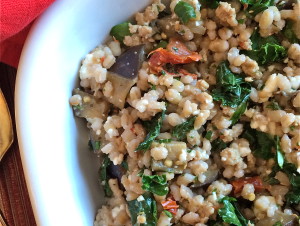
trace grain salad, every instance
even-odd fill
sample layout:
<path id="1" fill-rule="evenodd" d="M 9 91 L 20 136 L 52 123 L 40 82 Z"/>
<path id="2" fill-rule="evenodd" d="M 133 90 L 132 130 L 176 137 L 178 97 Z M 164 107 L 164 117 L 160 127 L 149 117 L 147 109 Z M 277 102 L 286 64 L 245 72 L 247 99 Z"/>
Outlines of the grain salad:
<path id="1" fill-rule="evenodd" d="M 217 226 L 222 225 L 251 226 L 299 226 L 300 197 L 300 2 L 277 0 L 232 0 L 228 1 L 212 0 L 154 0 L 144 11 L 136 13 L 132 21 L 120 23 L 111 28 L 109 40 L 86 55 L 79 70 L 80 86 L 74 90 L 70 102 L 76 116 L 85 118 L 90 131 L 88 145 L 100 158 L 99 179 L 106 197 L 105 204 L 97 211 L 94 226 L 131 225 L 159 226 L 176 225 Z"/>

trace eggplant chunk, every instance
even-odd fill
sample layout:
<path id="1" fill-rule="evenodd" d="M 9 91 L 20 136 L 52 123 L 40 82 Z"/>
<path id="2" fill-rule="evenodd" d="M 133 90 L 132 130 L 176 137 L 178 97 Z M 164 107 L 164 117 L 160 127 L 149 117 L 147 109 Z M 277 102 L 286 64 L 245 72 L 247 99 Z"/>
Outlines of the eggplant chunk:
<path id="1" fill-rule="evenodd" d="M 153 171 L 166 172 L 172 172 L 176 174 L 179 174 L 183 172 L 187 165 L 187 161 L 180 161 L 180 155 L 185 151 L 186 153 L 187 147 L 185 142 L 172 141 L 172 142 L 164 144 L 165 148 L 168 150 L 168 154 L 166 158 L 167 159 L 157 161 L 153 159 L 152 159 L 151 163 L 151 167 Z M 158 146 L 162 145 L 156 142 L 153 142 L 151 146 L 151 148 Z"/>
<path id="2" fill-rule="evenodd" d="M 163 18 L 162 18 L 157 21 L 157 25 L 162 31 L 163 32 L 169 37 L 175 37 L 179 38 L 180 36 L 176 31 L 174 28 L 174 25 L 176 21 L 176 19 L 171 17 L 172 16 L 167 16 Z"/>
<path id="3" fill-rule="evenodd" d="M 76 94 L 81 96 L 82 102 L 83 103 L 79 106 L 73 107 L 75 115 L 78 117 L 89 118 L 98 118 L 105 119 L 109 110 L 109 103 L 106 101 L 102 99 L 96 98 L 96 97 L 78 89 L 74 89 L 73 94 L 74 95 Z"/>
<path id="4" fill-rule="evenodd" d="M 203 183 L 199 182 L 196 182 L 190 186 L 196 188 L 204 186 L 208 184 L 210 184 L 217 179 L 219 172 L 217 168 L 209 167 L 206 172 L 203 173 L 206 177 Z"/>
<path id="5" fill-rule="evenodd" d="M 117 58 L 116 63 L 112 66 L 107 74 L 107 80 L 111 82 L 113 87 L 113 92 L 111 96 L 107 98 L 108 101 L 117 107 L 121 109 L 124 107 L 127 95 L 129 92 L 131 87 L 137 82 L 138 72 L 141 67 L 143 60 L 144 62 L 145 49 L 144 45 L 139 45 L 130 48 Z"/>
<path id="6" fill-rule="evenodd" d="M 273 225 L 277 222 L 281 222 L 281 225 L 284 226 L 297 226 L 299 225 L 299 221 L 296 219 L 298 218 L 297 215 L 293 214 L 294 215 L 289 215 L 281 212 L 277 212 L 274 216 L 269 218 L 265 218 L 257 222 L 256 226 L 262 226 Z"/>

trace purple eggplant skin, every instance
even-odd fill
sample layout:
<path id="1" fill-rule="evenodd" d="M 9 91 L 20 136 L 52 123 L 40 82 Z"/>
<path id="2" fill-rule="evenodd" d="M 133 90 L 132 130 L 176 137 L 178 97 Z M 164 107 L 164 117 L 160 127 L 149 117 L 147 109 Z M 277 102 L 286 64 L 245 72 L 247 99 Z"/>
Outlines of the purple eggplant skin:
<path id="1" fill-rule="evenodd" d="M 122 185 L 121 180 L 122 176 L 126 174 L 126 169 L 125 169 L 120 165 L 115 165 L 112 163 L 108 166 L 107 171 L 108 175 L 109 174 L 111 178 L 115 178 L 119 181 L 118 182 L 120 189 L 125 190 L 124 186 Z"/>
<path id="2" fill-rule="evenodd" d="M 131 47 L 119 56 L 116 60 L 115 64 L 111 67 L 109 71 L 117 74 L 122 77 L 129 79 L 133 79 L 137 78 L 139 69 L 140 69 L 143 62 L 145 58 L 145 46 L 143 45 L 139 45 Z"/>

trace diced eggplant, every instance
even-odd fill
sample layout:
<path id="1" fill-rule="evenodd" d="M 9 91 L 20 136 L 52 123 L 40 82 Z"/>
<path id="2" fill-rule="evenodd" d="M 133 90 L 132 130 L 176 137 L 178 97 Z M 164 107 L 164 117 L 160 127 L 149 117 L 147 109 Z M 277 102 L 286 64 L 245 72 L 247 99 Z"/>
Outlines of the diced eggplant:
<path id="1" fill-rule="evenodd" d="M 79 117 L 88 118 L 102 118 L 102 119 L 106 118 L 107 114 L 109 110 L 109 103 L 106 101 L 102 99 L 97 98 L 94 96 L 78 89 L 74 89 L 73 94 L 74 95 L 76 94 L 81 96 L 82 100 L 82 104 L 79 106 L 73 107 L 75 115 Z"/>
<path id="2" fill-rule="evenodd" d="M 110 164 L 107 169 L 107 171 L 111 178 L 116 178 L 118 181 L 119 185 L 122 185 L 121 180 L 122 177 L 125 173 L 126 175 L 126 169 L 125 169 L 120 165 L 118 165 Z"/>
<path id="3" fill-rule="evenodd" d="M 273 225 L 277 222 L 281 222 L 282 226 L 299 226 L 299 220 L 297 216 L 298 215 L 292 214 L 294 215 L 289 215 L 281 212 L 277 212 L 273 217 L 265 218 L 257 222 L 256 226 L 262 226 Z"/>
<path id="4" fill-rule="evenodd" d="M 185 142 L 172 141 L 172 142 L 164 144 L 166 149 L 168 150 L 168 154 L 166 158 L 166 159 L 158 161 L 154 160 L 152 160 L 151 165 L 152 170 L 155 171 L 172 172 L 176 174 L 179 174 L 183 172 L 187 165 L 187 161 L 180 161 L 180 156 L 182 152 L 187 150 L 187 147 Z M 160 145 L 159 143 L 155 142 L 153 142 L 151 146 L 152 148 Z"/>
<path id="5" fill-rule="evenodd" d="M 107 100 L 111 103 L 117 107 L 121 109 L 123 108 L 126 100 L 127 95 L 129 92 L 131 87 L 137 82 L 138 72 L 141 67 L 142 63 L 144 60 L 145 51 L 144 49 L 144 45 L 139 45 L 130 48 L 117 58 L 116 63 L 112 66 L 107 74 L 107 80 L 111 82 L 113 87 L 113 92 L 111 96 Z"/>
<path id="6" fill-rule="evenodd" d="M 169 37 L 179 38 L 181 36 L 175 31 L 174 26 L 174 25 L 177 19 L 170 16 L 165 16 L 167 17 L 162 18 L 157 21 L 157 25 L 160 29 L 163 32 Z"/>
<path id="7" fill-rule="evenodd" d="M 217 168 L 208 168 L 208 170 L 207 171 L 203 173 L 206 177 L 206 179 L 202 183 L 198 181 L 196 182 L 192 185 L 190 186 L 196 188 L 204 186 L 208 184 L 210 184 L 217 179 L 219 172 Z"/>

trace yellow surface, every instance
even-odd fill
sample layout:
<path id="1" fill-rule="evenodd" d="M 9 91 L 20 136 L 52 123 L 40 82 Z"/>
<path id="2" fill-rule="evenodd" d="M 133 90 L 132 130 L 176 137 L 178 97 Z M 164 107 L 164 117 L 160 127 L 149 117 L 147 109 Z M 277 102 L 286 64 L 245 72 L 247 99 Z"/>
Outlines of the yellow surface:
<path id="1" fill-rule="evenodd" d="M 13 134 L 12 123 L 10 115 L 7 104 L 5 100 L 4 96 L 1 90 L 0 91 L 0 160 L 1 160 L 5 153 L 12 143 L 13 141 Z"/>

